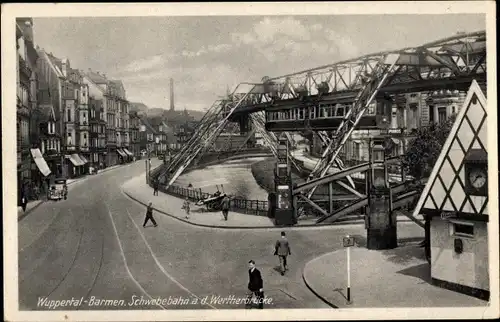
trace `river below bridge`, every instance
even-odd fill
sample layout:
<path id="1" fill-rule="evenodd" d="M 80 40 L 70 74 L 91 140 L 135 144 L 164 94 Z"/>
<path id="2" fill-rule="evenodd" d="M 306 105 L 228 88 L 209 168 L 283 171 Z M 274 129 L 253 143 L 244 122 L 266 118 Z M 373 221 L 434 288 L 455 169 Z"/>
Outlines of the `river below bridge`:
<path id="1" fill-rule="evenodd" d="M 252 164 L 267 159 L 264 157 L 251 158 L 227 161 L 220 164 L 210 166 L 189 172 L 181 176 L 176 180 L 175 184 L 186 188 L 190 183 L 196 189 L 200 189 L 204 192 L 213 193 L 217 192 L 217 185 L 220 191 L 222 184 L 224 192 L 233 195 L 244 197 L 245 199 L 267 201 L 268 197 L 268 193 L 257 184 L 252 174 L 251 169 Z"/>

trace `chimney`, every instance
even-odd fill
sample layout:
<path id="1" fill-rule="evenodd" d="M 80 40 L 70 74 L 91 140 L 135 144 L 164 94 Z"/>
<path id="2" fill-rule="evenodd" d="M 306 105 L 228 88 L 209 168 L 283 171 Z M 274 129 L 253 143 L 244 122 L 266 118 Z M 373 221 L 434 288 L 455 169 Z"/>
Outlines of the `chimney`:
<path id="1" fill-rule="evenodd" d="M 170 111 L 174 111 L 175 106 L 174 103 L 174 83 L 173 78 L 170 78 Z"/>

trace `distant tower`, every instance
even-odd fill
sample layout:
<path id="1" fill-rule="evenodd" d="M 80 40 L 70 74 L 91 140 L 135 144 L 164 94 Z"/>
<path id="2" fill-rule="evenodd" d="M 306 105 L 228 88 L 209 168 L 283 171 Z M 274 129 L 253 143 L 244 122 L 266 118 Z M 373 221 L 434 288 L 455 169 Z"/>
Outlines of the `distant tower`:
<path id="1" fill-rule="evenodd" d="M 170 111 L 174 111 L 174 83 L 173 78 L 170 78 Z"/>

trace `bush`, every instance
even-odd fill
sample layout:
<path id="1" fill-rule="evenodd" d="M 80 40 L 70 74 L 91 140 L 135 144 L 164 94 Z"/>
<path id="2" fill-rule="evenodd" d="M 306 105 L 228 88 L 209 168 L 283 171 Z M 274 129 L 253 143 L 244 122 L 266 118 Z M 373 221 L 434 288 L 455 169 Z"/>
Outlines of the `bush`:
<path id="1" fill-rule="evenodd" d="M 416 137 L 410 142 L 403 161 L 403 165 L 406 171 L 417 180 L 429 177 L 430 174 L 438 158 L 444 144 L 450 132 L 456 117 L 454 114 L 446 122 L 439 124 L 434 124 L 428 127 L 419 128 L 416 133 Z"/>
<path id="2" fill-rule="evenodd" d="M 275 190 L 274 177 L 274 170 L 276 166 L 276 161 L 270 158 L 252 164 L 251 168 L 252 174 L 255 180 L 260 187 L 268 192 L 272 192 Z"/>

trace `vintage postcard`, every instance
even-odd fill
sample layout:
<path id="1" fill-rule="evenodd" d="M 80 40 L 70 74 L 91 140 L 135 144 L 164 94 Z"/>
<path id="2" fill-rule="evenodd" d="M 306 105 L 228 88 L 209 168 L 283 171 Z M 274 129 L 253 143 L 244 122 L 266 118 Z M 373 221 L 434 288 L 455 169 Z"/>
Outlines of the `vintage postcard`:
<path id="1" fill-rule="evenodd" d="M 9 4 L 2 6 L 2 129 L 5 321 L 51 321 L 326 320 L 446 318 L 499 318 L 499 302 L 497 118 L 495 2 L 374 2 L 224 3 Z"/>

